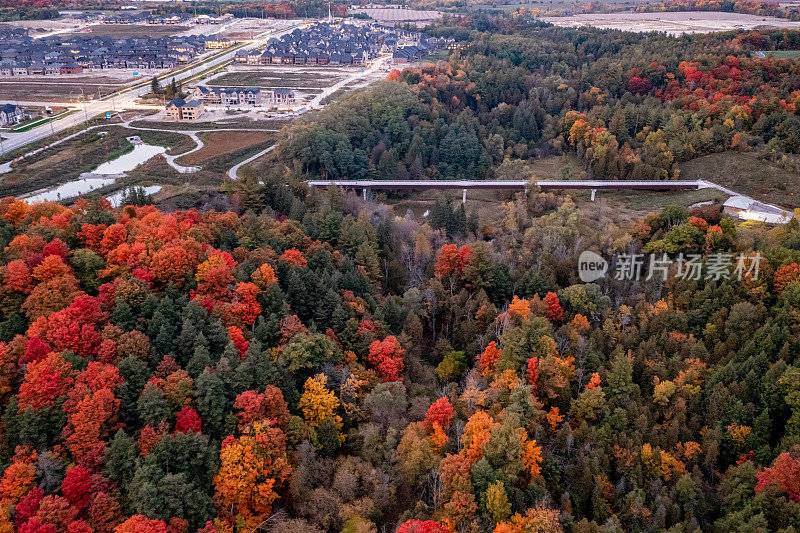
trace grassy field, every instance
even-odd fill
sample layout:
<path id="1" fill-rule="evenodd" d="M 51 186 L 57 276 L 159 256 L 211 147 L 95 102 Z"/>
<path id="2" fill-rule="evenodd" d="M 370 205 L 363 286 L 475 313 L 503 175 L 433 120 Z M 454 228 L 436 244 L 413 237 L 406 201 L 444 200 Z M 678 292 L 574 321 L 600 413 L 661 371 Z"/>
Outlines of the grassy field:
<path id="1" fill-rule="evenodd" d="M 800 50 L 775 50 L 773 51 L 764 51 L 763 53 L 768 57 L 773 57 L 777 59 L 796 59 L 800 57 Z"/>
<path id="2" fill-rule="evenodd" d="M 324 71 L 316 72 L 286 72 L 275 70 L 259 70 L 257 71 L 237 71 L 229 72 L 208 82 L 209 86 L 249 86 L 261 88 L 287 88 L 300 89 L 329 87 L 344 79 L 345 75 L 337 72 Z"/>
<path id="3" fill-rule="evenodd" d="M 792 209 L 800 207 L 800 174 L 785 170 L 767 161 L 760 160 L 755 153 L 724 152 L 700 157 L 680 165 L 682 179 L 705 179 L 749 196 L 757 200 Z"/>

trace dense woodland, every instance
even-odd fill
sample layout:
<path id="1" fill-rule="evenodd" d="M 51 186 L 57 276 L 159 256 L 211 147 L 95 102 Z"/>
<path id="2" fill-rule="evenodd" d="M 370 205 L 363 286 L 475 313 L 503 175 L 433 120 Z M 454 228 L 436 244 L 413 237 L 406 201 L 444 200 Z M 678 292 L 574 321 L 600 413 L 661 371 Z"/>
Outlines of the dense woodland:
<path id="1" fill-rule="evenodd" d="M 391 72 L 389 81 L 343 99 L 324 113 L 297 123 L 280 144 L 283 162 L 299 174 L 337 178 L 471 178 L 504 177 L 519 172 L 519 161 L 550 154 L 576 153 L 585 166 L 574 171 L 595 179 L 678 179 L 678 164 L 702 155 L 727 150 L 757 150 L 763 157 L 795 170 L 796 154 L 800 153 L 800 61 L 755 57 L 754 51 L 800 48 L 800 32 L 770 31 L 674 37 L 586 29 L 576 30 L 548 27 L 516 17 L 497 19 L 476 17 L 471 28 L 444 27 L 433 33 L 459 38 L 465 45 L 445 63 Z"/>
<path id="2" fill-rule="evenodd" d="M 34 205 L 10 198 L 0 201 L 0 318 L 0 393 L 3 405 L 0 456 L 0 531 L 33 533 L 300 531 L 401 532 L 714 531 L 793 531 L 800 526 L 800 369 L 795 365 L 800 343 L 800 228 L 796 222 L 782 228 L 735 224 L 713 208 L 672 208 L 637 221 L 618 221 L 611 209 L 578 208 L 570 198 L 535 192 L 500 205 L 496 216 L 475 221 L 444 201 L 438 202 L 430 224 L 396 217 L 386 207 L 337 192 L 266 184 L 260 214 L 183 211 L 165 214 L 150 206 L 111 209 L 105 201 Z M 680 250 L 705 254 L 758 250 L 766 257 L 758 275 L 743 279 L 579 283 L 575 267 L 579 251 L 588 247 L 607 256 L 625 250 Z"/>
<path id="3" fill-rule="evenodd" d="M 393 73 L 390 80 L 352 94 L 282 132 L 271 169 L 246 176 L 230 189 L 239 212 L 160 211 L 135 194 L 121 210 L 103 200 L 33 204 L 7 197 L 0 206 L 0 533 L 227 533 L 256 531 L 378 533 L 705 531 L 798 531 L 800 516 L 800 224 L 772 227 L 724 218 L 718 207 L 671 207 L 635 221 L 599 203 L 582 206 L 569 197 L 535 191 L 502 201 L 485 213 L 472 213 L 440 197 L 426 221 L 397 217 L 389 207 L 334 190 L 308 190 L 302 177 L 503 176 L 539 154 L 575 153 L 594 177 L 675 177 L 675 162 L 715 150 L 751 149 L 788 160 L 800 150 L 797 62 L 753 59 L 749 50 L 785 46 L 800 39 L 790 32 L 676 38 L 538 27 L 514 18 L 505 21 L 473 20 L 473 27 L 439 29 L 468 43 L 445 64 Z M 729 254 L 759 252 L 764 258 L 758 273 L 731 280 L 708 278 L 580 283 L 575 263 L 587 248 L 607 257 L 626 252 Z"/>

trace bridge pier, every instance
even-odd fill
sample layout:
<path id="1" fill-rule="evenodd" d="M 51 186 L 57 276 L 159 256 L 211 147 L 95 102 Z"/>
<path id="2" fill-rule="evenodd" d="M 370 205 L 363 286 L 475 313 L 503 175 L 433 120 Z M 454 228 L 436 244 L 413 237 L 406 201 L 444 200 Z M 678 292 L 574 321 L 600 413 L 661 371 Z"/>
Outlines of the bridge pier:
<path id="1" fill-rule="evenodd" d="M 591 189 L 591 201 L 595 201 L 595 197 L 597 189 Z"/>
<path id="2" fill-rule="evenodd" d="M 463 189 L 462 200 L 462 204 L 465 204 L 466 202 L 467 189 L 465 188 Z"/>
<path id="3" fill-rule="evenodd" d="M 366 187 L 362 189 L 362 192 L 364 201 L 368 200 L 367 199 L 367 189 Z"/>

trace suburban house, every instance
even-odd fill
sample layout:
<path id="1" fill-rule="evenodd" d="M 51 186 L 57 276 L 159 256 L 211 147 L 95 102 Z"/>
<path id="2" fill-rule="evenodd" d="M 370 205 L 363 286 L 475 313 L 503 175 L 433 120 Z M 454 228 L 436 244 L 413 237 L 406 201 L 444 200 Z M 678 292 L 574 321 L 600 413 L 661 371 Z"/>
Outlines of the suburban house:
<path id="1" fill-rule="evenodd" d="M 187 102 L 181 98 L 175 98 L 168 103 L 165 109 L 167 117 L 179 121 L 186 121 L 195 120 L 201 116 L 204 111 L 204 106 L 202 102 L 194 99 Z"/>
<path id="2" fill-rule="evenodd" d="M 419 60 L 430 53 L 429 49 L 423 45 L 419 44 L 417 45 L 413 45 L 400 47 L 395 50 L 392 55 L 392 60 L 394 64 L 400 64 L 411 63 Z"/>
<path id="3" fill-rule="evenodd" d="M 23 109 L 18 106 L 8 103 L 7 104 L 0 106 L 0 126 L 7 126 L 20 123 L 25 117 Z"/>
<path id="4" fill-rule="evenodd" d="M 209 49 L 220 49 L 225 48 L 234 44 L 229 40 L 225 38 L 217 37 L 210 37 L 206 42 L 206 47 Z"/>
<path id="5" fill-rule="evenodd" d="M 289 105 L 295 103 L 295 94 L 293 90 L 287 89 L 274 89 L 274 103 L 278 105 Z"/>
<path id="6" fill-rule="evenodd" d="M 260 89 L 256 88 L 210 88 L 203 86 L 198 86 L 193 89 L 192 98 L 199 100 L 207 104 L 228 106 L 233 105 L 239 105 L 260 106 L 262 103 L 262 93 Z"/>

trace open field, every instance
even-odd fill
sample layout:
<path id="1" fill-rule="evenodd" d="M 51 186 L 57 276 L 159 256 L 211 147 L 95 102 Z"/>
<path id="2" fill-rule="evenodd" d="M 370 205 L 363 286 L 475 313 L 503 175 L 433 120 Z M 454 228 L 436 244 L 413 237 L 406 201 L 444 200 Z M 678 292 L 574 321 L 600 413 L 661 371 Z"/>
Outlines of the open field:
<path id="1" fill-rule="evenodd" d="M 749 196 L 759 201 L 775 204 L 781 207 L 793 209 L 800 207 L 800 174 L 785 170 L 767 161 L 762 160 L 754 153 L 739 153 L 730 151 L 700 157 L 680 165 L 682 179 L 705 179 Z"/>
<path id="2" fill-rule="evenodd" d="M 0 23 L 0 29 L 7 26 L 27 29 L 32 37 L 36 37 L 40 35 L 44 35 L 59 31 L 65 31 L 78 29 L 86 25 L 81 21 L 76 19 L 66 18 L 61 18 L 50 20 L 29 20 L 9 21 Z"/>
<path id="3" fill-rule="evenodd" d="M 293 89 L 322 88 L 329 87 L 344 79 L 347 75 L 356 71 L 351 69 L 318 67 L 314 69 L 301 70 L 289 69 L 285 67 L 273 67 L 266 66 L 249 68 L 239 67 L 231 70 L 207 83 L 210 86 L 274 88 L 288 88 Z"/>
<path id="4" fill-rule="evenodd" d="M 540 19 L 558 26 L 571 27 L 592 26 L 604 29 L 615 29 L 640 32 L 662 31 L 672 35 L 687 33 L 704 33 L 727 30 L 780 28 L 799 29 L 800 23 L 774 17 L 720 12 L 664 12 L 646 13 L 621 12 L 606 14 L 581 14 L 562 17 L 544 17 Z"/>
<path id="5" fill-rule="evenodd" d="M 189 29 L 188 26 L 161 25 L 155 24 L 149 25 L 145 24 L 137 25 L 115 24 L 100 24 L 89 27 L 91 31 L 87 33 L 93 36 L 100 37 L 108 36 L 116 38 L 141 37 L 149 37 L 156 38 L 180 34 Z"/>
<path id="6" fill-rule="evenodd" d="M 231 24 L 226 24 L 222 27 L 217 25 L 213 25 L 207 26 L 212 32 L 217 33 L 221 36 L 235 41 L 248 40 L 261 33 L 272 30 L 286 28 L 299 23 L 298 19 L 289 19 L 285 20 L 273 19 L 248 18 L 246 19 L 237 19 Z"/>
<path id="7" fill-rule="evenodd" d="M 800 57 L 800 50 L 773 50 L 769 51 L 757 52 L 757 55 L 761 56 L 762 54 L 766 57 L 772 57 L 778 59 L 796 59 Z"/>
<path id="8" fill-rule="evenodd" d="M 112 93 L 137 79 L 145 80 L 155 74 L 165 72 L 161 70 L 138 71 L 141 75 L 137 78 L 132 74 L 137 71 L 131 69 L 110 69 L 101 71 L 57 76 L 28 76 L 8 77 L 0 79 L 0 94 L 4 100 L 45 102 L 49 101 L 62 102 L 79 102 L 84 94 L 86 98 L 91 98 Z"/>

